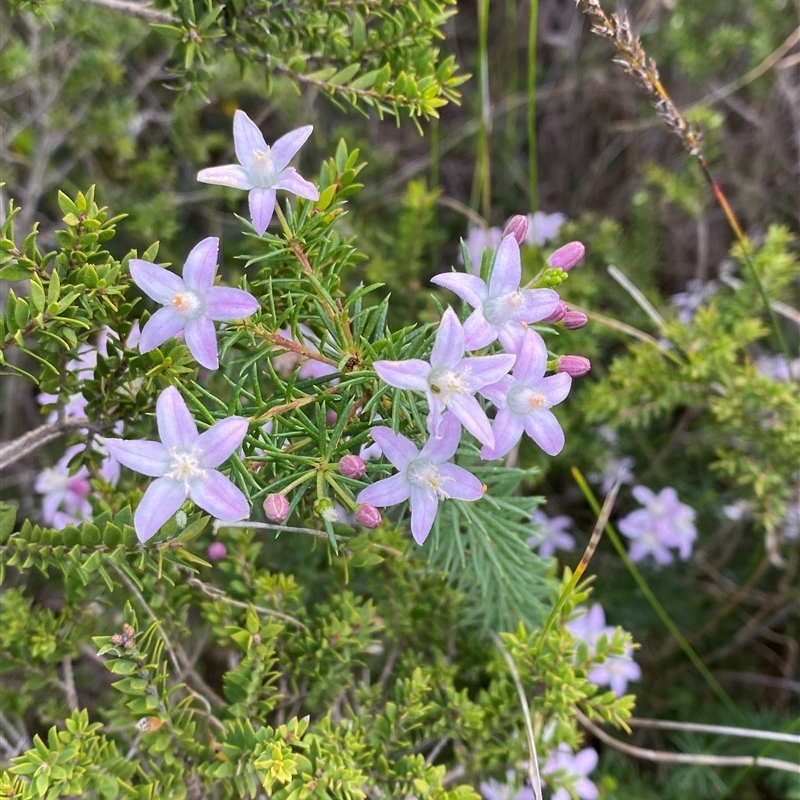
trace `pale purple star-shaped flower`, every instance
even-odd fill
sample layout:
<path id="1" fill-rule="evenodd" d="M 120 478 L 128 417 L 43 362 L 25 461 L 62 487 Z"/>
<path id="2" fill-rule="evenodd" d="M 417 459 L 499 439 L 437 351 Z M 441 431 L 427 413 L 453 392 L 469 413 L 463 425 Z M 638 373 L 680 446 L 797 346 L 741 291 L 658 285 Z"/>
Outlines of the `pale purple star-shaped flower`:
<path id="1" fill-rule="evenodd" d="M 488 285 L 476 275 L 457 273 L 445 273 L 433 277 L 432 282 L 451 290 L 475 309 L 463 324 L 466 350 L 476 350 L 486 346 L 497 339 L 508 353 L 517 353 L 522 345 L 528 324 L 543 320 L 555 311 L 559 303 L 559 295 L 551 289 L 521 289 L 520 284 L 522 275 L 519 246 L 513 235 L 504 237 L 497 252 L 492 273 Z"/>
<path id="2" fill-rule="evenodd" d="M 129 266 L 133 280 L 147 295 L 164 307 L 155 312 L 142 329 L 139 344 L 140 352 L 147 353 L 182 332 L 190 352 L 203 367 L 214 370 L 219 366 L 218 353 L 214 321 L 235 320 L 252 315 L 260 308 L 257 299 L 244 290 L 214 285 L 220 240 L 216 237 L 208 237 L 196 245 L 188 255 L 181 278 L 166 269 L 140 259 L 130 259 Z"/>
<path id="3" fill-rule="evenodd" d="M 483 494 L 484 488 L 479 479 L 463 468 L 447 462 L 454 456 L 460 442 L 461 426 L 453 414 L 445 414 L 442 420 L 439 437 L 430 437 L 420 452 L 408 438 L 383 427 L 374 429 L 371 435 L 389 461 L 397 468 L 398 472 L 363 489 L 356 498 L 358 502 L 380 507 L 392 506 L 410 499 L 412 536 L 419 545 L 423 544 L 430 532 L 441 500 L 450 498 L 469 501 L 478 500 Z"/>
<path id="4" fill-rule="evenodd" d="M 535 800 L 535 796 L 531 787 L 524 786 L 519 789 L 515 788 L 515 774 L 514 770 L 507 770 L 506 775 L 507 782 L 505 784 L 495 779 L 480 783 L 480 792 L 484 800 Z"/>
<path id="5" fill-rule="evenodd" d="M 526 241 L 540 246 L 544 245 L 547 241 L 557 238 L 561 227 L 566 220 L 566 216 L 561 213 L 548 214 L 544 212 L 538 211 L 528 215 L 528 229 L 526 237 Z"/>
<path id="6" fill-rule="evenodd" d="M 157 401 L 156 410 L 157 425 L 161 441 L 104 439 L 108 450 L 121 464 L 133 470 L 155 478 L 146 491 L 134 515 L 134 525 L 138 538 L 143 542 L 151 538 L 179 509 L 187 497 L 212 516 L 225 522 L 239 521 L 249 516 L 249 504 L 244 494 L 226 477 L 216 469 L 239 448 L 247 432 L 248 421 L 241 417 L 231 417 L 217 422 L 200 434 L 185 402 L 176 387 L 169 387 L 162 392 Z"/>
<path id="7" fill-rule="evenodd" d="M 658 494 L 643 486 L 635 486 L 632 491 L 633 495 L 645 508 L 635 510 L 618 522 L 619 531 L 633 541 L 628 552 L 632 562 L 640 561 L 649 555 L 653 556 L 657 563 L 664 565 L 672 562 L 673 556 L 669 548 L 677 548 L 681 558 L 685 560 L 691 555 L 693 543 L 697 535 L 694 519 L 696 512 L 689 506 L 680 502 L 676 490 L 671 487 L 666 487 Z"/>
<path id="8" fill-rule="evenodd" d="M 539 555 L 546 558 L 552 557 L 557 550 L 571 551 L 575 549 L 576 543 L 574 537 L 566 531 L 573 526 L 572 518 L 563 515 L 551 518 L 537 508 L 531 515 L 531 521 L 540 528 L 539 532 L 526 540 L 528 544 L 538 549 Z"/>
<path id="9" fill-rule="evenodd" d="M 622 656 L 607 656 L 603 662 L 592 667 L 587 677 L 590 682 L 600 686 L 608 684 L 616 696 L 623 696 L 627 687 L 627 682 L 631 680 L 640 680 L 641 670 L 632 657 L 632 649 L 628 646 Z M 598 639 L 604 635 L 610 640 L 616 629 L 607 625 L 603 608 L 599 603 L 595 603 L 589 609 L 580 605 L 574 610 L 578 613 L 567 623 L 567 628 L 574 637 L 583 640 L 588 646 L 591 654 L 595 653 Z"/>
<path id="10" fill-rule="evenodd" d="M 524 432 L 548 455 L 555 456 L 562 450 L 565 441 L 564 432 L 550 408 L 566 399 L 570 390 L 572 378 L 564 373 L 543 377 L 547 367 L 547 349 L 541 337 L 531 329 L 526 334 L 511 375 L 505 377 L 495 384 L 482 388 L 479 392 L 497 406 L 498 410 L 493 427 L 494 447 L 486 446 L 481 450 L 481 457 L 488 460 L 503 457 L 518 442 Z"/>
<path id="11" fill-rule="evenodd" d="M 474 395 L 488 385 L 496 383 L 514 364 L 516 356 L 507 354 L 464 357 L 464 330 L 453 308 L 448 308 L 443 315 L 431 354 L 430 362 L 414 359 L 399 361 L 382 360 L 374 362 L 374 368 L 380 378 L 393 387 L 426 393 L 429 407 L 428 430 L 434 438 L 438 437 L 442 414 L 449 409 L 462 425 L 486 446 L 494 446 L 492 429 L 485 412 Z"/>
<path id="12" fill-rule="evenodd" d="M 299 175 L 296 170 L 288 165 L 313 131 L 313 126 L 307 125 L 292 131 L 279 138 L 271 147 L 267 145 L 261 131 L 245 112 L 238 110 L 234 113 L 233 132 L 235 153 L 240 163 L 203 169 L 198 173 L 197 180 L 204 183 L 224 186 L 249 191 L 249 206 L 252 223 L 257 233 L 263 235 L 271 221 L 276 200 L 276 190 L 281 189 L 310 200 L 319 200 L 319 193 L 316 186 Z"/>
<path id="13" fill-rule="evenodd" d="M 586 748 L 574 754 L 566 743 L 562 743 L 555 749 L 550 750 L 547 760 L 542 770 L 542 775 L 549 776 L 560 772 L 561 782 L 567 786 L 562 786 L 552 794 L 552 800 L 569 800 L 573 796 L 566 787 L 569 786 L 574 794 L 581 800 L 596 800 L 599 795 L 597 787 L 586 777 L 596 768 L 598 761 L 598 753 L 592 748 Z"/>

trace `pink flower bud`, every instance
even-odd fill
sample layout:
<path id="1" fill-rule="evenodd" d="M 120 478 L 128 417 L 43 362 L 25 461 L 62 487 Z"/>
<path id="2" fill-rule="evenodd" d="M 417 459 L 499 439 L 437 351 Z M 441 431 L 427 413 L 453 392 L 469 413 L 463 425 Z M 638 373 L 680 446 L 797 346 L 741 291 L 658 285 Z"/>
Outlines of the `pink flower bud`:
<path id="1" fill-rule="evenodd" d="M 326 414 L 326 422 L 328 426 L 333 427 L 337 420 L 337 413 L 332 410 L 328 410 Z"/>
<path id="2" fill-rule="evenodd" d="M 208 559 L 214 562 L 220 561 L 226 557 L 227 553 L 227 548 L 222 542 L 216 541 L 209 545 L 207 552 Z"/>
<path id="3" fill-rule="evenodd" d="M 274 493 L 267 496 L 263 504 L 264 511 L 267 518 L 271 521 L 277 523 L 281 523 L 285 521 L 288 516 L 290 508 L 288 500 L 281 494 Z"/>
<path id="4" fill-rule="evenodd" d="M 569 271 L 583 259 L 585 252 L 585 248 L 583 244 L 577 241 L 572 241 L 554 251 L 547 260 L 549 266 L 553 268 L 559 268 L 565 271 Z"/>
<path id="5" fill-rule="evenodd" d="M 564 300 L 559 300 L 559 303 L 556 309 L 547 317 L 541 320 L 541 324 L 553 324 L 563 320 L 568 310 Z"/>
<path id="6" fill-rule="evenodd" d="M 365 527 L 370 528 L 376 528 L 381 524 L 382 520 L 381 514 L 376 507 L 366 504 L 361 504 L 358 508 L 355 515 L 356 521 Z"/>
<path id="7" fill-rule="evenodd" d="M 347 454 L 339 461 L 338 468 L 340 473 L 345 477 L 355 479 L 361 478 L 365 473 L 365 465 L 364 461 L 360 456 L 352 454 Z"/>
<path id="8" fill-rule="evenodd" d="M 523 244 L 526 238 L 529 223 L 527 217 L 522 215 L 515 215 L 510 218 L 506 224 L 503 233 L 503 238 L 510 235 L 513 236 L 519 245 Z"/>
<path id="9" fill-rule="evenodd" d="M 588 321 L 586 314 L 575 311 L 567 311 L 562 321 L 563 327 L 569 330 L 576 330 L 585 327 Z"/>
<path id="10" fill-rule="evenodd" d="M 581 356 L 573 355 L 564 355 L 559 358 L 557 364 L 556 372 L 565 373 L 573 377 L 579 377 L 588 373 L 592 367 L 589 359 Z"/>

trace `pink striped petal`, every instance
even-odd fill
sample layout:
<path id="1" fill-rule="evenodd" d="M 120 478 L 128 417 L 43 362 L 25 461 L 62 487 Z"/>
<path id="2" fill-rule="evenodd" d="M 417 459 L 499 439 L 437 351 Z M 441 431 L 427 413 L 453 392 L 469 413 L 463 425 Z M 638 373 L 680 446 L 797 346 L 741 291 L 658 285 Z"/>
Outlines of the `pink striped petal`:
<path id="1" fill-rule="evenodd" d="M 537 381 L 543 377 L 546 369 L 547 357 L 547 349 L 543 339 L 535 330 L 527 329 L 513 369 L 514 378 L 521 383 L 528 384 Z"/>
<path id="2" fill-rule="evenodd" d="M 142 330 L 139 342 L 139 349 L 140 353 L 146 353 L 158 347 L 169 339 L 178 335 L 184 328 L 186 324 L 186 318 L 178 314 L 170 307 L 163 307 L 155 312 L 150 318 Z"/>
<path id="3" fill-rule="evenodd" d="M 315 200 L 319 200 L 319 192 L 316 186 L 299 175 L 294 168 L 287 168 L 279 175 L 279 180 L 275 183 L 274 188 L 284 190 L 306 199 Z"/>
<path id="4" fill-rule="evenodd" d="M 495 341 L 498 335 L 496 326 L 491 325 L 484 317 L 482 310 L 476 309 L 466 320 L 463 326 L 464 334 L 464 343 L 466 351 L 472 351 L 480 349 Z"/>
<path id="5" fill-rule="evenodd" d="M 393 387 L 407 390 L 426 392 L 429 388 L 427 379 L 431 371 L 430 365 L 426 362 L 419 359 L 410 359 L 403 361 L 377 361 L 373 363 L 374 370 L 383 381 Z"/>
<path id="6" fill-rule="evenodd" d="M 464 427 L 483 444 L 490 447 L 494 446 L 494 438 L 491 426 L 484 410 L 473 395 L 454 395 L 450 401 L 448 408 Z"/>
<path id="7" fill-rule="evenodd" d="M 202 467 L 208 469 L 214 469 L 219 466 L 233 454 L 240 446 L 247 432 L 248 422 L 244 417 L 231 417 L 217 422 L 209 429 L 200 434 L 195 445 L 202 451 Z"/>
<path id="8" fill-rule="evenodd" d="M 193 291 L 203 291 L 213 286 L 217 269 L 219 250 L 219 237 L 208 237 L 196 245 L 190 252 L 184 265 L 183 276 L 186 287 Z"/>
<path id="9" fill-rule="evenodd" d="M 195 446 L 198 436 L 197 427 L 184 399 L 175 387 L 168 387 L 159 396 L 156 407 L 157 424 L 160 438 L 163 444 L 168 450 L 173 448 L 186 449 Z"/>
<path id="10" fill-rule="evenodd" d="M 169 455 L 167 449 L 161 442 L 117 439 L 105 438 L 104 442 L 111 456 L 124 466 L 142 474 L 153 477 L 162 477 L 169 469 Z"/>
<path id="11" fill-rule="evenodd" d="M 169 304 L 177 293 L 185 291 L 184 281 L 179 277 L 165 268 L 140 259 L 130 259 L 129 266 L 132 279 L 141 290 L 155 301 L 163 305 Z"/>
<path id="12" fill-rule="evenodd" d="M 245 496 L 230 480 L 215 469 L 207 470 L 206 475 L 201 479 L 193 481 L 190 487 L 189 495 L 194 503 L 217 519 L 227 522 L 239 521 L 248 517 L 250 512 L 249 504 Z"/>
<path id="13" fill-rule="evenodd" d="M 184 485 L 168 478 L 159 478 L 150 484 L 134 514 L 134 528 L 140 541 L 145 542 L 154 536 L 163 524 L 167 522 L 178 510 L 186 498 L 186 493 Z"/>
<path id="14" fill-rule="evenodd" d="M 492 430 L 494 438 L 494 447 L 484 447 L 481 451 L 481 459 L 491 460 L 505 456 L 521 439 L 524 429 L 523 418 L 513 414 L 507 409 L 501 409 L 497 413 Z"/>
<path id="15" fill-rule="evenodd" d="M 197 180 L 203 183 L 244 190 L 249 190 L 253 188 L 253 183 L 250 178 L 248 172 L 242 166 L 232 164 L 201 169 L 197 176 Z"/>
<path id="16" fill-rule="evenodd" d="M 483 496 L 484 488 L 480 480 L 464 468 L 453 464 L 441 464 L 438 468 L 439 473 L 445 478 L 444 489 L 450 498 L 468 501 L 474 501 L 479 499 Z"/>
<path id="17" fill-rule="evenodd" d="M 418 450 L 409 439 L 384 427 L 372 429 L 371 436 L 390 462 L 399 470 L 404 470 L 410 462 L 419 456 Z"/>
<path id="18" fill-rule="evenodd" d="M 254 153 L 258 151 L 264 152 L 268 149 L 264 138 L 258 127 L 245 112 L 237 109 L 234 115 L 233 130 L 234 146 L 237 158 L 245 170 L 249 172 L 254 159 Z"/>
<path id="19" fill-rule="evenodd" d="M 438 508 L 438 498 L 419 487 L 412 486 L 410 495 L 411 505 L 411 528 L 412 536 L 418 544 L 422 545 L 430 533 Z"/>
<path id="20" fill-rule="evenodd" d="M 206 306 L 206 313 L 209 318 L 216 321 L 241 319 L 249 316 L 256 312 L 259 308 L 258 300 L 252 295 L 246 291 L 234 288 L 214 286 L 205 290 Z"/>
<path id="21" fill-rule="evenodd" d="M 493 297 L 518 291 L 521 279 L 521 267 L 519 246 L 515 238 L 510 235 L 504 237 L 497 252 L 492 273 L 489 282 L 489 295 Z"/>
<path id="22" fill-rule="evenodd" d="M 488 296 L 488 290 L 484 281 L 475 275 L 451 272 L 437 275 L 432 278 L 431 282 L 450 290 L 473 307 L 479 307 Z"/>
<path id="23" fill-rule="evenodd" d="M 289 132 L 278 139 L 271 148 L 272 157 L 275 168 L 279 172 L 283 170 L 307 140 L 313 131 L 313 126 L 307 125 Z"/>
<path id="24" fill-rule="evenodd" d="M 214 371 L 219 368 L 218 352 L 215 329 L 212 320 L 206 315 L 188 321 L 184 330 L 185 341 L 191 353 L 201 366 Z"/>
<path id="25" fill-rule="evenodd" d="M 459 445 L 461 437 L 461 422 L 451 413 L 446 413 L 439 424 L 438 436 L 431 436 L 422 448 L 419 457 L 428 459 L 435 463 L 441 463 L 449 460 L 455 453 Z"/>
<path id="26" fill-rule="evenodd" d="M 276 199 L 276 193 L 274 189 L 269 189 L 253 188 L 249 194 L 249 207 L 252 222 L 256 232 L 259 236 L 263 235 L 267 228 L 272 218 Z"/>
<path id="27" fill-rule="evenodd" d="M 524 417 L 523 422 L 526 433 L 547 455 L 554 456 L 562 451 L 565 441 L 565 437 L 563 431 L 554 414 L 548 409 L 540 409 L 535 413 Z"/>

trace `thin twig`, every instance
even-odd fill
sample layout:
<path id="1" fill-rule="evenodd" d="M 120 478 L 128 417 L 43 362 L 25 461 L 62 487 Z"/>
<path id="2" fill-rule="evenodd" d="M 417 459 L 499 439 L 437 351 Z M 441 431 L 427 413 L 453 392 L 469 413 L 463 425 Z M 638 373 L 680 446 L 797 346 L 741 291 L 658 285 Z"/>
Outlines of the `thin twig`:
<path id="1" fill-rule="evenodd" d="M 632 718 L 625 721 L 630 727 L 651 728 L 670 730 L 683 730 L 718 734 L 728 736 L 784 742 L 795 744 L 800 744 L 800 735 L 735 727 L 723 726 L 699 723 L 672 721 L 642 718 Z"/>
<path id="2" fill-rule="evenodd" d="M 542 800 L 543 796 L 533 727 L 526 695 L 514 661 L 504 647 L 500 638 L 493 630 L 490 634 L 509 668 L 518 694 L 523 715 L 530 756 L 528 763 L 529 776 L 534 794 L 536 800 Z"/>
<path id="3" fill-rule="evenodd" d="M 176 24 L 180 22 L 180 20 L 167 12 L 161 11 L 154 9 L 148 5 L 128 0 L 82 0 L 91 4 L 125 14 L 132 17 L 141 19 L 149 23 Z"/>
<path id="4" fill-rule="evenodd" d="M 62 665 L 63 677 L 62 684 L 66 697 L 66 702 L 71 713 L 79 710 L 79 704 L 78 697 L 74 681 L 71 656 L 67 655 L 62 658 Z"/>
<path id="5" fill-rule="evenodd" d="M 661 316 L 643 294 L 616 266 L 611 265 L 606 269 L 613 279 L 628 292 L 628 293 L 653 322 L 660 328 L 664 328 L 664 320 Z"/>
<path id="6" fill-rule="evenodd" d="M 80 417 L 65 417 L 64 419 L 46 423 L 31 431 L 17 438 L 0 445 L 0 469 L 6 469 L 20 459 L 65 434 L 77 430 L 89 427 L 90 423 L 88 419 Z"/>
<path id="7" fill-rule="evenodd" d="M 757 766 L 790 772 L 800 775 L 800 765 L 781 760 L 756 756 L 722 756 L 703 754 L 673 753 L 642 748 L 631 745 L 614 738 L 593 722 L 576 707 L 574 712 L 582 726 L 607 745 L 640 759 L 656 762 L 662 762 L 692 764 L 701 764 L 711 766 Z"/>

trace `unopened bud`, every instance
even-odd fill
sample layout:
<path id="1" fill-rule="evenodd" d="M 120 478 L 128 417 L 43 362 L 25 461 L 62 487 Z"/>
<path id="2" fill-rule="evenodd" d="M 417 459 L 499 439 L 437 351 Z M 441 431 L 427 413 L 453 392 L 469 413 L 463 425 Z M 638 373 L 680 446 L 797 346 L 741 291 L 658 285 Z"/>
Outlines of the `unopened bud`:
<path id="1" fill-rule="evenodd" d="M 355 479 L 359 479 L 366 473 L 364 459 L 357 455 L 351 454 L 347 454 L 339 461 L 338 468 L 340 473 L 345 477 Z"/>
<path id="2" fill-rule="evenodd" d="M 563 320 L 568 310 L 564 300 L 559 300 L 558 306 L 556 308 L 549 316 L 539 321 L 543 324 L 554 324 Z"/>
<path id="3" fill-rule="evenodd" d="M 370 528 L 376 528 L 381 524 L 382 520 L 381 514 L 376 507 L 368 504 L 361 504 L 358 508 L 355 515 L 356 521 L 365 527 Z"/>
<path id="4" fill-rule="evenodd" d="M 573 355 L 564 355 L 559 358 L 557 364 L 556 372 L 561 373 L 565 373 L 573 377 L 579 377 L 588 373 L 591 368 L 591 363 L 589 359 L 581 356 Z"/>
<path id="5" fill-rule="evenodd" d="M 214 562 L 220 561 L 226 557 L 227 553 L 227 548 L 222 542 L 216 541 L 209 545 L 207 552 L 208 559 Z"/>
<path id="6" fill-rule="evenodd" d="M 565 271 L 569 271 L 583 259 L 585 252 L 585 247 L 581 242 L 572 241 L 554 251 L 547 260 L 548 265 L 553 268 L 559 268 Z"/>
<path id="7" fill-rule="evenodd" d="M 522 215 L 514 215 L 507 222 L 503 232 L 503 237 L 509 236 L 513 236 L 519 245 L 523 244 L 526 238 L 529 223 L 527 217 Z"/>
<path id="8" fill-rule="evenodd" d="M 576 330 L 585 327 L 588 321 L 586 314 L 575 311 L 567 311 L 562 321 L 563 327 L 569 330 Z"/>
<path id="9" fill-rule="evenodd" d="M 264 511 L 267 518 L 271 521 L 277 523 L 281 523 L 285 521 L 289 514 L 290 506 L 288 500 L 281 494 L 274 493 L 267 496 L 263 504 Z"/>

